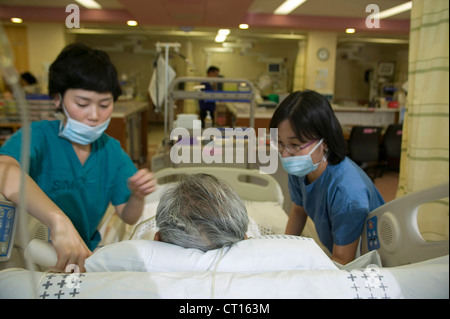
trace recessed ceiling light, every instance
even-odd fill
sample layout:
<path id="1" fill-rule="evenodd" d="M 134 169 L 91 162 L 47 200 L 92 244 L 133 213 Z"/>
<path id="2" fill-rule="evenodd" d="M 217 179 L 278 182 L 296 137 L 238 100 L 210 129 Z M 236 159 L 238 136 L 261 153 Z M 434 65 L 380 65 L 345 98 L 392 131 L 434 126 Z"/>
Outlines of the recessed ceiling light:
<path id="1" fill-rule="evenodd" d="M 273 13 L 275 14 L 282 15 L 288 15 L 298 7 L 303 4 L 307 0 L 287 0 L 281 4 Z"/>
<path id="2" fill-rule="evenodd" d="M 127 23 L 128 26 L 137 26 L 138 24 L 138 22 L 134 20 L 128 20 Z"/>
<path id="3" fill-rule="evenodd" d="M 11 17 L 11 22 L 16 23 L 22 23 L 23 21 L 22 19 L 17 17 L 13 17 L 12 19 Z"/>
<path id="4" fill-rule="evenodd" d="M 346 33 L 350 34 L 355 33 L 356 30 L 353 28 L 347 28 L 346 31 Z"/>
<path id="5" fill-rule="evenodd" d="M 249 27 L 249 25 L 247 24 L 240 24 L 239 27 L 241 29 L 248 29 Z"/>

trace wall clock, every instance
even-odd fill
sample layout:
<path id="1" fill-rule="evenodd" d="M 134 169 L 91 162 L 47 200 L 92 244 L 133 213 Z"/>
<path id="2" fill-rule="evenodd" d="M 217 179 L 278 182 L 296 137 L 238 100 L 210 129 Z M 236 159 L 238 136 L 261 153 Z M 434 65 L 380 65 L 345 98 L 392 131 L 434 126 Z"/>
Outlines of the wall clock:
<path id="1" fill-rule="evenodd" d="M 317 52 L 317 56 L 319 60 L 324 61 L 328 59 L 329 57 L 329 53 L 328 49 L 324 48 L 320 48 Z"/>

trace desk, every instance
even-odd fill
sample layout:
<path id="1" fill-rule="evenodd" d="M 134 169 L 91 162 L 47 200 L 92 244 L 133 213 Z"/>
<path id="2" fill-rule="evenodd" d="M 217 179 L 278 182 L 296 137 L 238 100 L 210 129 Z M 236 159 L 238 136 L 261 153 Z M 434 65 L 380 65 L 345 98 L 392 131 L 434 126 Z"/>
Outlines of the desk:
<path id="1" fill-rule="evenodd" d="M 333 110 L 343 129 L 344 136 L 347 140 L 353 126 L 357 125 L 368 126 L 379 126 L 386 129 L 389 124 L 398 124 L 401 120 L 401 109 L 395 108 L 371 108 L 354 106 L 356 107 L 346 107 L 333 104 Z"/>
<path id="2" fill-rule="evenodd" d="M 385 108 L 351 107 L 341 106 L 334 104 L 332 106 L 336 116 L 343 128 L 344 135 L 347 139 L 352 127 L 356 125 L 363 125 L 380 126 L 385 128 L 390 124 L 395 124 L 400 122 L 401 109 Z M 250 104 L 243 102 L 230 102 L 225 103 L 228 111 L 234 117 L 234 121 L 232 121 L 232 126 L 243 127 L 249 127 Z M 256 133 L 258 128 L 269 128 L 270 121 L 276 108 L 257 107 L 255 111 L 255 127 Z"/>
<path id="3" fill-rule="evenodd" d="M 242 102 L 226 102 L 227 111 L 231 113 L 234 120 L 232 120 L 232 126 L 237 127 L 249 127 L 250 123 L 250 103 Z M 258 128 L 268 129 L 272 117 L 275 110 L 275 108 L 256 107 L 254 115 L 255 115 L 255 126 L 254 128 L 257 135 L 258 132 Z"/>

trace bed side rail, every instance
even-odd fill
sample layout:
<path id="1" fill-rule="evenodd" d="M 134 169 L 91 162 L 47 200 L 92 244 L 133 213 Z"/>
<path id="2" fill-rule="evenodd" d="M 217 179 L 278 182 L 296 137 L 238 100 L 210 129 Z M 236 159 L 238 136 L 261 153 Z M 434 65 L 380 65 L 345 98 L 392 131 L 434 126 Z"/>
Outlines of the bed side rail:
<path id="1" fill-rule="evenodd" d="M 378 250 L 384 267 L 391 267 L 398 266 L 422 261 L 450 254 L 449 253 L 449 240 L 430 242 L 425 241 L 419 231 L 417 220 L 419 206 L 426 203 L 449 197 L 449 183 L 448 182 L 422 190 L 411 193 L 380 206 L 369 214 L 362 233 L 361 254 L 374 250 Z M 426 214 L 433 214 L 433 211 L 427 211 Z"/>

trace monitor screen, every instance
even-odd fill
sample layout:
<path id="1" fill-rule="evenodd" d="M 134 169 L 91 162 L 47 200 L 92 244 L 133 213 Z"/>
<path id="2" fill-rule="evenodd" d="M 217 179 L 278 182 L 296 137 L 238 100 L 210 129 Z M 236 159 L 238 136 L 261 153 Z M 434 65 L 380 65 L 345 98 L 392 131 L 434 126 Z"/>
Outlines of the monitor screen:
<path id="1" fill-rule="evenodd" d="M 279 73 L 281 70 L 281 65 L 278 63 L 269 63 L 268 66 L 268 72 L 271 73 Z"/>

